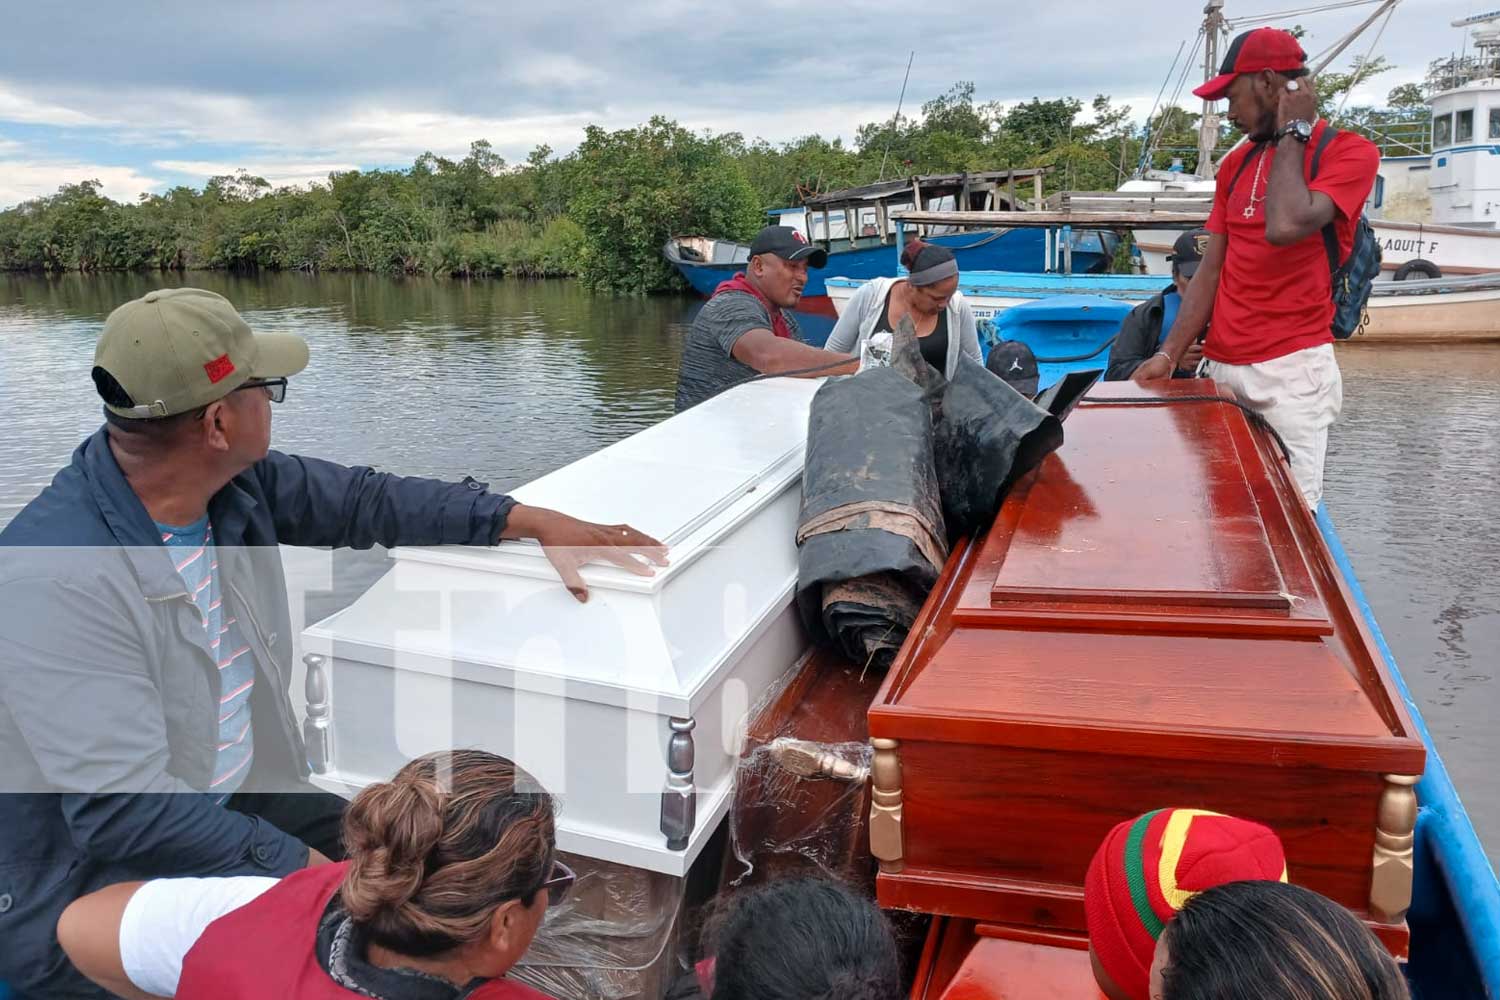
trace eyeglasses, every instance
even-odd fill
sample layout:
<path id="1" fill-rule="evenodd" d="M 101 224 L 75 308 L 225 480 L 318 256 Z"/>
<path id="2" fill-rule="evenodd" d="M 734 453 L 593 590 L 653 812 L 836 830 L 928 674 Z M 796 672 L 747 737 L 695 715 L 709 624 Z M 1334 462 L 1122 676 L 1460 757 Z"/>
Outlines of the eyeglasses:
<path id="1" fill-rule="evenodd" d="M 286 396 L 288 381 L 286 377 L 281 378 L 261 379 L 250 379 L 237 388 L 242 389 L 262 388 L 266 390 L 271 401 L 275 403 L 282 403 Z"/>
<path id="2" fill-rule="evenodd" d="M 571 869 L 560 861 L 554 860 L 552 871 L 537 891 L 546 890 L 549 906 L 556 906 L 562 903 L 576 881 L 577 876 Z"/>

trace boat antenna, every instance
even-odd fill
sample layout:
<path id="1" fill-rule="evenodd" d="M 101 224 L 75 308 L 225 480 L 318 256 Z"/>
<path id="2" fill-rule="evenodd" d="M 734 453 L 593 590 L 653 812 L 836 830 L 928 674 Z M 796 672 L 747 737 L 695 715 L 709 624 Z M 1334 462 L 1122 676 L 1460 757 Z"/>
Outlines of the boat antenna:
<path id="1" fill-rule="evenodd" d="M 1346 90 L 1334 115 L 1335 119 L 1341 118 L 1345 107 L 1356 85 L 1362 83 L 1375 50 L 1394 12 L 1394 2 L 1387 9 L 1385 20 L 1375 35 L 1367 52 L 1357 69 Z"/>
<path id="2" fill-rule="evenodd" d="M 1194 43 L 1194 47 L 1190 52 L 1180 71 L 1176 85 L 1165 105 L 1168 110 L 1178 106 L 1188 75 L 1197 56 L 1199 47 L 1204 41 L 1204 34 L 1201 27 Z M 1149 165 L 1150 158 L 1164 137 L 1169 118 L 1169 113 L 1163 115 L 1158 122 L 1156 130 L 1149 138 L 1147 149 L 1143 150 L 1142 171 Z"/>
<path id="3" fill-rule="evenodd" d="M 914 56 L 914 49 L 910 55 L 892 124 L 892 128 L 887 138 L 887 142 L 883 153 L 878 180 L 883 180 L 889 150 L 896 130 L 899 126 L 899 117 L 905 93 Z M 919 211 L 921 206 L 917 206 Z"/>
<path id="4" fill-rule="evenodd" d="M 1176 54 L 1146 120 L 1148 124 L 1148 141 L 1143 143 L 1141 155 L 1137 168 L 1137 177 L 1142 174 L 1150 160 L 1153 144 L 1150 140 L 1150 134 L 1149 123 L 1154 119 L 1167 88 L 1170 84 L 1186 43 L 1185 38 L 1180 44 Z"/>

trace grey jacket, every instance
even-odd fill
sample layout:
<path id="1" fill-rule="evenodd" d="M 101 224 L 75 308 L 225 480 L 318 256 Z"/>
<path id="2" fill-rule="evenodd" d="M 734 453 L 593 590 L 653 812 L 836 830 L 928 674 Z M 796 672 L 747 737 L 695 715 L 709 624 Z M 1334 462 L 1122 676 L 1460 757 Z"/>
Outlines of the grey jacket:
<path id="1" fill-rule="evenodd" d="M 56 995 L 69 970 L 53 936 L 58 915 L 70 900 L 106 884 L 169 875 L 283 875 L 306 864 L 308 847 L 259 818 L 223 808 L 206 793 L 218 747 L 219 673 L 200 619 L 153 523 L 121 473 L 102 429 L 80 445 L 68 467 L 0 533 L 0 942 L 0 978 L 25 993 Z M 273 452 L 220 491 L 209 504 L 227 613 L 237 616 L 257 667 L 252 699 L 256 759 L 243 791 L 306 788 L 307 762 L 290 699 L 292 627 L 278 544 L 338 547 L 442 543 L 495 544 L 513 502 L 472 480 L 457 484 L 401 477 Z"/>
<path id="2" fill-rule="evenodd" d="M 887 294 L 899 278 L 883 277 L 869 280 L 852 297 L 844 308 L 824 347 L 831 351 L 858 354 L 860 348 L 868 340 L 884 311 Z M 949 335 L 944 376 L 950 379 L 956 371 L 960 352 L 983 364 L 974 314 L 961 292 L 955 292 L 947 307 L 947 326 Z"/>

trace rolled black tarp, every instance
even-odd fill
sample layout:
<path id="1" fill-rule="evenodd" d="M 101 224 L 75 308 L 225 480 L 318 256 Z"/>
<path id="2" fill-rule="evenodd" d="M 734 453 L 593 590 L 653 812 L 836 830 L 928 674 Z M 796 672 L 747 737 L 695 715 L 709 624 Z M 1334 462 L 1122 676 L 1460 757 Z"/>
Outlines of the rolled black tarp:
<path id="1" fill-rule="evenodd" d="M 1005 488 L 1063 442 L 1060 421 L 973 360 L 963 356 L 951 381 L 924 361 L 908 318 L 893 332 L 887 367 L 869 367 L 852 376 L 830 380 L 816 393 L 811 408 L 799 528 L 798 605 L 804 623 L 816 640 L 833 643 L 851 661 L 883 670 L 890 665 L 946 561 L 949 540 L 987 529 L 998 510 Z"/>
<path id="2" fill-rule="evenodd" d="M 933 463 L 933 432 L 930 401 L 923 390 L 894 368 L 872 368 L 849 377 L 832 380 L 819 389 L 811 408 L 799 530 L 798 604 L 805 625 L 815 638 L 833 642 L 853 662 L 888 668 L 926 594 L 935 582 L 947 555 L 937 476 Z"/>
<path id="3" fill-rule="evenodd" d="M 1010 384 L 967 356 L 961 356 L 956 371 L 943 390 L 934 439 L 934 461 L 941 494 L 943 515 L 950 541 L 988 529 L 997 513 L 1007 486 L 1035 467 L 1064 441 L 1061 421 L 1017 391 Z"/>

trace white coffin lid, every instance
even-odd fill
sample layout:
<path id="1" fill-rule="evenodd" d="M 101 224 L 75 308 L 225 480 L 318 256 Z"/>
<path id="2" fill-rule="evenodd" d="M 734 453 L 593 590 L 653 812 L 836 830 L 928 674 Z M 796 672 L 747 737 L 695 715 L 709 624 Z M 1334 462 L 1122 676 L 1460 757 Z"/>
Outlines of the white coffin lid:
<path id="1" fill-rule="evenodd" d="M 417 663 L 424 657 L 494 669 L 492 682 L 513 686 L 515 673 L 566 679 L 570 696 L 625 707 L 653 700 L 669 714 L 690 715 L 738 645 L 786 604 L 795 581 L 795 523 L 759 526 L 761 536 L 779 540 L 740 556 L 728 574 L 716 573 L 712 586 L 742 587 L 730 603 L 743 606 L 741 621 L 709 622 L 704 629 L 685 628 L 682 615 L 721 604 L 702 601 L 703 574 L 688 574 L 693 565 L 759 516 L 787 520 L 788 501 L 769 507 L 801 481 L 809 405 L 822 380 L 777 379 L 740 386 L 513 491 L 519 501 L 602 523 L 627 523 L 668 544 L 670 565 L 645 578 L 606 564 L 590 564 L 582 570 L 591 598 L 581 605 L 565 589 L 537 544 L 511 540 L 493 548 L 454 546 L 400 548 L 391 551 L 396 567 L 351 606 L 307 630 L 310 648 L 377 662 Z M 461 615 L 463 592 L 483 595 L 474 606 L 505 608 L 505 614 Z M 538 655 L 532 640 L 566 636 L 566 654 Z M 445 598 L 452 610 L 434 629 L 433 592 Z M 695 594 L 673 594 L 674 581 L 686 576 Z"/>

